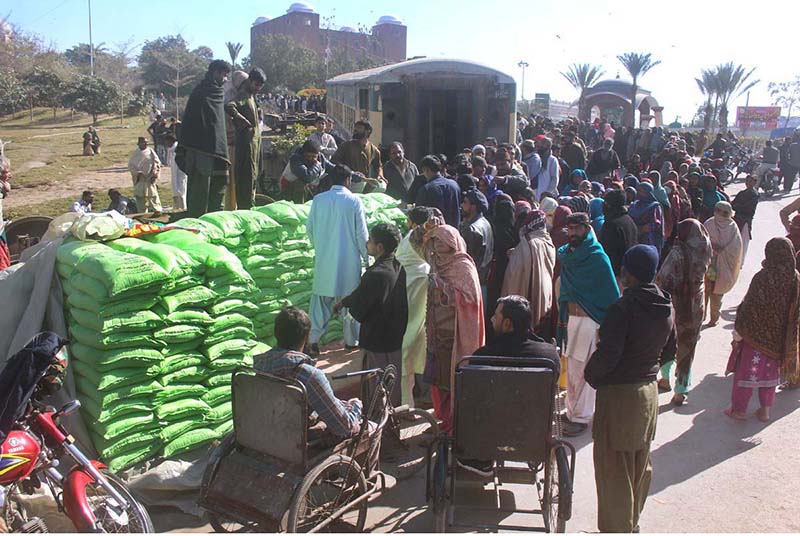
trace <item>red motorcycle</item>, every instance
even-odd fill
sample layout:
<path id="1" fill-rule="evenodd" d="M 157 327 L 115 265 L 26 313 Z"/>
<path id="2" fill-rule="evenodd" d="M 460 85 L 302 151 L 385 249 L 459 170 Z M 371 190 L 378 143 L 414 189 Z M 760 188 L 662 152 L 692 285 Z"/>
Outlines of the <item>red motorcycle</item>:
<path id="1" fill-rule="evenodd" d="M 80 408 L 80 401 L 72 401 L 57 411 L 42 401 L 60 389 L 67 365 L 65 345 L 69 342 L 50 332 L 44 332 L 37 335 L 19 352 L 10 359 L 0 375 L 0 509 L 7 530 L 15 532 L 49 532 L 42 518 L 29 516 L 19 494 L 29 494 L 45 485 L 50 490 L 59 510 L 68 516 L 78 532 L 95 532 L 140 533 L 155 532 L 146 509 L 136 500 L 123 482 L 107 470 L 103 464 L 84 455 L 61 423 L 62 419 Z M 75 464 L 64 474 L 60 470 L 62 461 L 71 459 Z"/>

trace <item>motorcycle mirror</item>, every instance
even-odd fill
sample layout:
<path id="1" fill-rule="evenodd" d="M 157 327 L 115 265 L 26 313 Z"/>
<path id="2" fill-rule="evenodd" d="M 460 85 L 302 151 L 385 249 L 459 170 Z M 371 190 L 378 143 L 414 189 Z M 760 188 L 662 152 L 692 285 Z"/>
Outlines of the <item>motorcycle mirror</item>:
<path id="1" fill-rule="evenodd" d="M 64 405 L 57 413 L 56 416 L 59 417 L 65 417 L 72 414 L 80 408 L 81 404 L 79 400 L 74 400 Z"/>

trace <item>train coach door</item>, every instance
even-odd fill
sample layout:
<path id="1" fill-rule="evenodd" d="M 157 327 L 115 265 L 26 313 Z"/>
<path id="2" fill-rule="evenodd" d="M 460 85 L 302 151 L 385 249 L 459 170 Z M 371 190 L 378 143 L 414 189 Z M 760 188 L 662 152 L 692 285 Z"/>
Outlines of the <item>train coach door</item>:
<path id="1" fill-rule="evenodd" d="M 472 143 L 472 119 L 469 105 L 471 94 L 468 90 L 445 89 L 441 90 L 420 90 L 417 110 L 420 128 L 420 140 L 421 154 L 444 154 L 451 157 L 464 147 Z"/>

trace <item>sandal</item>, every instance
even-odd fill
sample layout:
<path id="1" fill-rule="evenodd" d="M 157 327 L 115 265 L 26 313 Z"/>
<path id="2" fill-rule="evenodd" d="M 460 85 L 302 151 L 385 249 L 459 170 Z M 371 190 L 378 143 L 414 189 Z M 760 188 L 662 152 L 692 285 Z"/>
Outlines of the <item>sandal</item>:
<path id="1" fill-rule="evenodd" d="M 680 394 L 676 393 L 672 398 L 672 404 L 676 406 L 681 406 L 686 402 L 687 396 L 684 394 Z"/>
<path id="2" fill-rule="evenodd" d="M 770 419 L 769 415 L 764 412 L 765 408 L 761 407 L 755 412 L 755 416 L 759 419 L 758 420 L 765 423 L 770 421 Z"/>
<path id="3" fill-rule="evenodd" d="M 658 380 L 657 384 L 659 393 L 663 393 L 670 392 L 672 389 L 669 380 L 666 378 L 662 378 Z"/>
<path id="4" fill-rule="evenodd" d="M 735 420 L 743 421 L 746 420 L 746 416 L 742 414 L 734 412 L 732 408 L 729 408 L 724 411 L 724 414 L 731 418 Z"/>

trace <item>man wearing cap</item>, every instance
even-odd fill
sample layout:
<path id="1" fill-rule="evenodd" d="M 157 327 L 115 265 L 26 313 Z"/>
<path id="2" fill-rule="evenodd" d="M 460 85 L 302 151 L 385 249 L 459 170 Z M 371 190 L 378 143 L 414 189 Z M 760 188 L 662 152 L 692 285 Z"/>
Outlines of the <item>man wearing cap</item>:
<path id="1" fill-rule="evenodd" d="M 462 219 L 459 231 L 467 246 L 467 251 L 475 263 L 479 276 L 481 287 L 485 297 L 486 284 L 488 280 L 490 266 L 494 250 L 494 237 L 491 225 L 485 216 L 489 209 L 489 205 L 485 195 L 475 188 L 466 191 L 461 205 L 462 213 Z"/>
<path id="2" fill-rule="evenodd" d="M 255 182 L 258 178 L 261 147 L 261 135 L 258 123 L 258 110 L 254 96 L 259 92 L 265 81 L 267 75 L 259 68 L 255 68 L 248 74 L 240 70 L 233 73 L 233 83 L 235 91 L 232 99 L 224 105 L 225 112 L 233 123 L 233 139 L 228 135 L 229 150 L 233 145 L 232 169 L 234 188 L 234 193 L 231 205 L 239 209 L 248 209 L 252 207 L 255 190 Z"/>
<path id="3" fill-rule="evenodd" d="M 652 473 L 650 447 L 655 435 L 658 412 L 658 392 L 656 379 L 660 364 L 675 358 L 676 343 L 671 296 L 653 283 L 660 256 L 654 246 L 636 245 L 626 252 L 623 262 L 624 295 L 609 307 L 599 330 L 597 347 L 586 365 L 585 380 L 597 390 L 593 428 L 595 477 L 598 501 L 598 527 L 601 532 L 638 532 L 639 518 L 648 494 Z"/>
<path id="4" fill-rule="evenodd" d="M 161 212 L 162 207 L 156 183 L 160 173 L 161 163 L 158 156 L 154 150 L 148 146 L 147 138 L 138 137 L 138 148 L 134 150 L 129 159 L 128 167 L 132 177 L 134 192 L 137 207 L 143 211 Z"/>
<path id="5" fill-rule="evenodd" d="M 577 212 L 568 217 L 567 223 L 569 242 L 558 250 L 557 257 L 560 267 L 559 321 L 557 335 L 558 344 L 565 352 L 567 368 L 566 423 L 563 433 L 568 436 L 578 435 L 586 430 L 594 412 L 595 391 L 584 379 L 584 369 L 587 361 L 595 350 L 597 341 L 597 330 L 604 320 L 609 306 L 619 298 L 619 289 L 608 257 L 591 229 L 591 221 L 587 213 Z"/>

